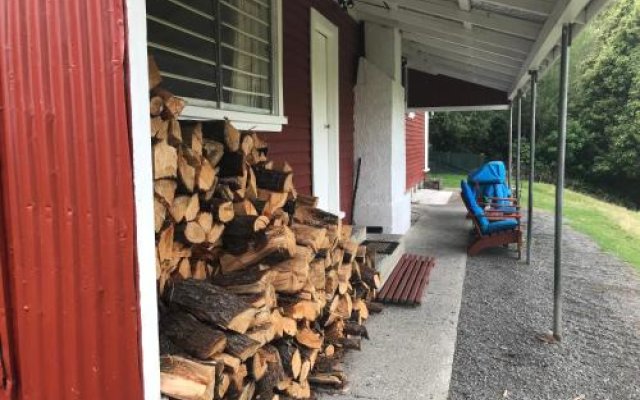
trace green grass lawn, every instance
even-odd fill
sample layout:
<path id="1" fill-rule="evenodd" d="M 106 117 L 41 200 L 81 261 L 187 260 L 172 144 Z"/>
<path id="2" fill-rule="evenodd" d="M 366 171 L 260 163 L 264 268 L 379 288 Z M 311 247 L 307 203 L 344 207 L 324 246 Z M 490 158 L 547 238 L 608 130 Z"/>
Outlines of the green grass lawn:
<path id="1" fill-rule="evenodd" d="M 578 231 L 588 235 L 604 250 L 611 253 L 633 265 L 640 271 L 640 212 L 630 210 L 626 208 L 608 203 L 591 196 L 566 189 L 564 193 L 564 213 L 565 221 L 572 227 Z M 555 208 L 555 186 L 537 182 L 534 186 L 534 208 L 553 213 Z M 434 174 L 433 177 L 441 179 L 443 187 L 459 189 L 460 180 L 467 177 L 463 175 L 449 174 Z M 528 185 L 525 181 L 522 191 L 522 205 L 526 208 Z"/>

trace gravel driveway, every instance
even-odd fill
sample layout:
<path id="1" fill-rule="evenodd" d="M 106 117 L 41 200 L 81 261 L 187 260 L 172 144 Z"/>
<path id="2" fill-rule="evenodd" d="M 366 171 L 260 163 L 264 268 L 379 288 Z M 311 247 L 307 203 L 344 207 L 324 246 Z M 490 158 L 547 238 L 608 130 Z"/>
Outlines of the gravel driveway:
<path id="1" fill-rule="evenodd" d="M 468 259 L 450 392 L 450 400 L 472 399 L 563 400 L 627 400 L 640 399 L 640 275 L 627 264 L 601 251 L 589 238 L 566 227 L 564 238 L 564 338 L 561 344 L 546 344 L 535 337 L 551 328 L 553 285 L 553 217 L 546 214 L 538 214 L 534 228 L 534 261 L 531 266 L 516 261 L 513 254 L 500 249 Z"/>

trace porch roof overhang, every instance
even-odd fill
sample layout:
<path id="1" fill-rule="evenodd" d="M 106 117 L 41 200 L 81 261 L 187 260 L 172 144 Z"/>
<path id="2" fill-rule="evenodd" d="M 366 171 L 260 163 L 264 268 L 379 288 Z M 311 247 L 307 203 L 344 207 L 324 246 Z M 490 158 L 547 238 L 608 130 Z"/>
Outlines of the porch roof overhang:
<path id="1" fill-rule="evenodd" d="M 401 32 L 403 53 L 410 69 L 437 76 L 442 75 L 506 93 L 507 99 L 513 99 L 520 90 L 526 87 L 530 78 L 529 71 L 537 70 L 541 77 L 559 56 L 562 27 L 566 23 L 573 24 L 574 36 L 613 0 L 356 0 L 351 13 L 358 20 L 374 22 L 382 25 L 399 28 Z"/>

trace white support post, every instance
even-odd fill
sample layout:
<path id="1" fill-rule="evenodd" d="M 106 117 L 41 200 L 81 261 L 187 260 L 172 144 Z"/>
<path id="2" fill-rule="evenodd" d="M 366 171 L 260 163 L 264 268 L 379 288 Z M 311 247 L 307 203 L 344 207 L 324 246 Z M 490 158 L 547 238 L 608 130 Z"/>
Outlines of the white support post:
<path id="1" fill-rule="evenodd" d="M 150 131 L 147 47 L 146 7 L 145 0 L 126 0 L 128 38 L 129 96 L 131 116 L 131 137 L 133 157 L 133 171 L 136 225 L 136 241 L 140 312 L 140 343 L 142 355 L 142 375 L 145 400 L 157 400 L 160 396 L 159 338 L 158 327 L 155 252 L 152 158 Z"/>

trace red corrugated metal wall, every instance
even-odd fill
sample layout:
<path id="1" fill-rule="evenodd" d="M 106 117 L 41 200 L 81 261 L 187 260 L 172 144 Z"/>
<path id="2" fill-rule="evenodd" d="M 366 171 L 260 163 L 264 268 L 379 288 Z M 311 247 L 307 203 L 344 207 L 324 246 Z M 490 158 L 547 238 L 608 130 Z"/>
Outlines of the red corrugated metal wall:
<path id="1" fill-rule="evenodd" d="M 124 21 L 122 0 L 0 0 L 0 128 L 0 168 L 1 206 L 6 232 L 3 285 L 8 295 L 8 319 L 14 346 L 2 349 L 3 356 L 10 353 L 16 378 L 15 399 L 56 400 L 142 399 L 138 326 L 139 322 L 134 245 L 135 236 L 132 169 L 125 91 L 124 56 Z"/>
<path id="2" fill-rule="evenodd" d="M 354 124 L 353 115 L 354 95 L 353 90 L 356 80 L 358 58 L 361 53 L 359 25 L 332 0 L 283 0 L 283 70 L 284 112 L 290 122 L 284 128 L 282 133 L 267 134 L 266 138 L 270 145 L 270 156 L 275 159 L 287 160 L 293 167 L 296 187 L 301 193 L 310 194 L 312 189 L 311 132 L 310 26 L 310 7 L 314 8 L 339 27 L 340 106 L 340 174 L 341 206 L 350 219 L 353 184 L 353 142 Z"/>
<path id="3" fill-rule="evenodd" d="M 417 184 L 422 181 L 424 173 L 425 161 L 425 116 L 423 112 L 415 113 L 415 118 L 409 118 L 409 114 L 405 115 L 406 129 L 406 188 L 409 189 L 413 187 Z"/>

